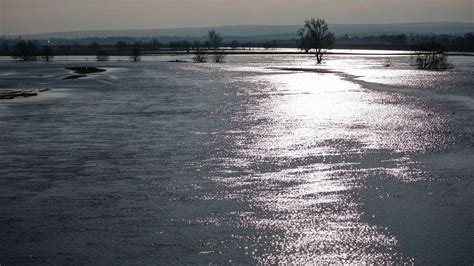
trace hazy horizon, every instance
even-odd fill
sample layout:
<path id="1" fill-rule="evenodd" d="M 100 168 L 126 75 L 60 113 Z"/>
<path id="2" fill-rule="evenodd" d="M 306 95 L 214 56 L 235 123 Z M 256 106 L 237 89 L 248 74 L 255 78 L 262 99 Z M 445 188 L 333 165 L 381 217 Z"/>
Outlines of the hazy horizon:
<path id="1" fill-rule="evenodd" d="M 212 25 L 207 25 L 197 26 L 193 25 L 189 26 L 173 27 L 137 28 L 114 28 L 116 29 L 101 28 L 85 30 L 78 29 L 74 30 L 54 31 L 49 31 L 33 33 L 25 33 L 24 35 L 37 35 L 53 33 L 85 32 L 116 31 L 137 31 L 160 30 L 192 29 L 194 28 L 196 29 L 207 28 L 211 29 L 215 28 L 234 27 L 246 27 L 259 26 L 278 27 L 295 26 L 300 24 L 295 23 L 293 24 L 234 24 Z M 474 23 L 474 22 L 454 21 L 421 21 L 417 22 L 408 22 L 380 23 L 352 23 L 354 24 L 346 23 L 329 23 L 329 25 L 375 25 L 396 25 L 419 24 L 434 24 L 467 23 Z M 10 36 L 21 35 L 23 34 L 7 34 L 9 33 L 3 35 Z"/>
<path id="2" fill-rule="evenodd" d="M 473 22 L 473 3 L 469 0 L 457 0 L 447 3 L 441 0 L 430 1 L 424 0 L 402 0 L 397 3 L 368 0 L 363 3 L 351 1 L 303 0 L 286 1 L 282 0 L 271 1 L 265 0 L 257 3 L 247 0 L 237 2 L 212 0 L 199 1 L 195 0 L 178 1 L 162 0 L 107 0 L 100 3 L 90 0 L 79 1 L 43 0 L 38 1 L 30 0 L 0 0 L 0 34 L 10 35 L 76 31 L 103 30 L 135 30 L 200 27 L 211 27 L 237 25 L 296 25 L 310 17 L 322 17 L 332 24 L 377 24 L 439 22 Z"/>

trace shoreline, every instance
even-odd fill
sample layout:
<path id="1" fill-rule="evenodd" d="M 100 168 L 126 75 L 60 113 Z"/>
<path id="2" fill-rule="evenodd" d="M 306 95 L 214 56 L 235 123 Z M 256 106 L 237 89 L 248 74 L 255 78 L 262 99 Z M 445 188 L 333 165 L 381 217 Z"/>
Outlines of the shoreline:
<path id="1" fill-rule="evenodd" d="M 237 55 L 302 55 L 313 56 L 315 53 L 308 53 L 301 51 L 219 51 L 218 54 L 224 54 L 228 56 Z M 380 53 L 376 52 L 372 53 L 358 52 L 327 52 L 326 55 L 341 55 L 364 56 L 411 56 L 415 54 L 415 51 L 407 51 L 393 50 L 393 52 Z M 144 52 L 139 56 L 143 57 L 152 56 L 189 55 L 193 55 L 197 53 L 194 51 L 187 52 L 185 51 L 160 51 L 158 52 Z M 73 57 L 90 56 L 96 56 L 96 53 L 77 53 L 75 54 L 59 53 L 54 56 L 69 56 Z M 470 57 L 474 56 L 474 53 L 470 52 L 447 52 L 446 55 L 449 56 L 466 56 Z M 114 52 L 107 51 L 109 56 L 129 56 L 131 54 Z M 201 54 L 210 55 L 215 53 L 211 51 L 202 51 Z M 0 55 L 0 58 L 12 58 L 8 55 Z M 12 59 L 12 61 L 20 61 L 18 60 Z"/>
<path id="2" fill-rule="evenodd" d="M 28 90 L 24 89 L 22 90 L 14 89 L 0 90 L 0 100 L 12 100 L 16 98 L 25 98 L 37 96 L 39 95 L 39 93 L 45 92 L 50 90 L 49 87 L 48 89 Z"/>

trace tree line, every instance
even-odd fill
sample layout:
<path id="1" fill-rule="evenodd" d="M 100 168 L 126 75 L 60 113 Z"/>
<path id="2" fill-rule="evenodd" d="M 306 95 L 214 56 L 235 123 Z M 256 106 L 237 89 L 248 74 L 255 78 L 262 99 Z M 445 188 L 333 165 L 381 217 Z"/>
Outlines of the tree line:
<path id="1" fill-rule="evenodd" d="M 340 43 L 380 43 L 395 45 L 405 45 L 410 42 L 414 48 L 417 56 L 415 61 L 418 68 L 429 69 L 437 69 L 446 68 L 450 65 L 446 61 L 446 51 L 453 48 L 466 49 L 474 47 L 474 34 L 469 33 L 462 36 L 455 37 L 447 35 L 432 36 L 424 35 L 412 35 L 408 36 L 403 34 L 359 37 L 353 37 L 345 36 L 339 39 Z M 243 44 L 235 40 L 225 43 L 223 35 L 211 29 L 208 33 L 207 40 L 202 43 L 198 41 L 190 42 L 183 40 L 170 42 L 166 47 L 172 51 L 184 51 L 196 54 L 193 58 L 194 62 L 205 62 L 210 59 L 215 63 L 223 62 L 228 49 L 234 50 L 239 48 L 244 49 L 247 44 L 250 48 L 251 43 Z M 298 38 L 296 42 L 298 47 L 305 52 L 314 54 L 317 64 L 321 63 L 328 50 L 334 48 L 337 39 L 329 29 L 329 25 L 322 19 L 313 18 L 305 21 L 304 25 L 297 33 Z M 132 43 L 122 40 L 117 41 L 112 47 L 108 45 L 104 50 L 104 46 L 95 41 L 86 46 L 87 53 L 94 52 L 98 61 L 109 61 L 111 51 L 116 52 L 120 55 L 128 55 L 132 61 L 140 61 L 143 51 L 158 51 L 165 46 L 155 38 L 148 41 L 136 41 Z M 80 45 L 54 47 L 47 45 L 40 46 L 38 41 L 27 41 L 19 39 L 10 51 L 4 40 L 3 48 L 10 52 L 12 57 L 24 61 L 44 60 L 49 61 L 54 58 L 55 53 L 64 53 L 64 50 L 73 49 L 79 49 Z M 263 49 L 273 49 L 279 46 L 276 40 L 262 44 Z"/>
<path id="2" fill-rule="evenodd" d="M 173 50 L 186 50 L 190 52 L 191 48 L 195 51 L 196 55 L 194 59 L 195 62 L 207 62 L 207 56 L 202 53 L 204 49 L 211 53 L 213 62 L 223 62 L 226 53 L 221 50 L 223 43 L 223 39 L 222 35 L 211 29 L 208 34 L 208 40 L 202 45 L 198 42 L 194 42 L 192 45 L 186 41 L 178 42 L 171 42 L 169 47 Z M 19 39 L 11 50 L 7 47 L 6 49 L 10 52 L 11 57 L 23 61 L 36 61 L 42 59 L 46 61 L 51 61 L 56 53 L 61 51 L 61 47 L 56 48 L 56 52 L 50 45 L 45 45 L 41 46 L 38 41 L 29 40 L 27 41 Z M 122 55 L 124 54 L 128 55 L 132 61 L 140 61 L 143 51 L 157 51 L 163 46 L 158 40 L 154 39 L 148 42 L 141 42 L 137 41 L 132 44 L 130 44 L 124 41 L 118 41 L 115 45 L 114 49 Z M 87 52 L 93 52 L 96 56 L 96 61 L 108 61 L 110 58 L 110 50 L 104 48 L 97 42 L 92 42 L 87 47 Z"/>
<path id="3" fill-rule="evenodd" d="M 211 46 L 206 36 L 195 40 L 182 37 L 160 37 L 160 39 L 148 37 L 139 38 L 129 37 L 119 37 L 68 39 L 54 38 L 46 40 L 39 40 L 35 41 L 38 46 L 49 46 L 58 53 L 71 55 L 78 54 L 82 52 L 88 52 L 88 47 L 93 43 L 97 43 L 104 49 L 120 52 L 128 51 L 137 42 L 141 43 L 144 51 L 186 51 L 187 49 L 194 50 L 195 48 L 210 49 Z M 393 48 L 398 49 L 409 50 L 418 44 L 430 42 L 433 40 L 443 45 L 448 51 L 458 51 L 465 52 L 474 51 L 474 33 L 467 33 L 461 36 L 453 35 L 432 35 L 408 34 L 357 36 L 353 36 L 345 35 L 336 37 L 334 46 L 335 48 L 388 49 Z M 247 50 L 257 48 L 271 49 L 280 48 L 296 48 L 300 45 L 299 38 L 268 40 L 263 41 L 253 40 L 237 40 L 227 36 L 223 43 L 223 47 L 232 50 Z M 0 38 L 0 53 L 5 54 L 10 51 L 15 46 L 19 39 Z"/>
<path id="4" fill-rule="evenodd" d="M 474 33 L 467 33 L 461 36 L 457 36 L 442 34 L 444 35 L 417 35 L 413 34 L 405 35 L 407 34 L 388 35 L 384 34 L 382 35 L 360 36 L 349 36 L 347 35 L 337 38 L 336 42 L 340 45 L 381 45 L 412 48 L 414 46 L 426 43 L 437 42 L 450 51 L 462 51 L 466 52 L 470 51 L 474 51 Z"/>
<path id="5" fill-rule="evenodd" d="M 14 47 L 11 54 L 12 58 L 17 59 L 24 61 L 35 61 L 41 59 L 49 62 L 54 58 L 54 54 L 50 46 L 44 46 L 40 49 L 36 41 L 29 41 L 19 40 Z"/>

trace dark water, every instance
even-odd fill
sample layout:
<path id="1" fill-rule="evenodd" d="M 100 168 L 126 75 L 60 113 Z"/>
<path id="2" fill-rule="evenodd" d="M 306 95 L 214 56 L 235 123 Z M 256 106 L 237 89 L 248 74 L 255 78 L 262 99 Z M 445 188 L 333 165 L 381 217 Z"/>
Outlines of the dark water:
<path id="1" fill-rule="evenodd" d="M 445 74 L 410 70 L 405 57 L 392 57 L 394 67 L 385 70 L 380 67 L 387 57 L 335 57 L 322 68 L 343 72 L 331 74 L 274 70 L 279 67 L 314 67 L 313 59 L 304 57 L 236 56 L 223 65 L 157 62 L 111 62 L 103 64 L 80 62 L 30 63 L 0 62 L 0 88 L 49 88 L 53 90 L 34 98 L 0 102 L 0 195 L 1 199 L 0 232 L 0 263 L 167 263 L 188 264 L 220 263 L 411 262 L 426 264 L 472 264 L 474 260 L 473 150 L 473 62 L 468 57 L 453 58 L 458 68 Z M 107 72 L 76 80 L 61 80 L 70 73 L 63 68 L 88 64 L 107 68 Z"/>

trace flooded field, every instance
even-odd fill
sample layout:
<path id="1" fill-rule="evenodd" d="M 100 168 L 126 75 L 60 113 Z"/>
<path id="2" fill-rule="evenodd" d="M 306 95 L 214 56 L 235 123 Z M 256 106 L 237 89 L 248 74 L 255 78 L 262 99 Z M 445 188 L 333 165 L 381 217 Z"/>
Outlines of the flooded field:
<path id="1" fill-rule="evenodd" d="M 450 57 L 455 69 L 444 72 L 414 70 L 407 55 L 333 55 L 320 67 L 311 56 L 240 55 L 227 57 L 224 64 L 202 64 L 166 62 L 173 59 L 190 60 L 191 56 L 145 57 L 142 62 L 127 62 L 125 57 L 100 63 L 78 57 L 63 57 L 51 63 L 38 62 L 24 63 L 0 59 L 0 89 L 51 89 L 34 97 L 0 101 L 0 263 L 131 263 L 189 264 L 258 263 L 315 263 L 330 262 L 353 263 L 411 262 L 423 264 L 472 264 L 474 260 L 474 185 L 474 61 L 472 57 Z M 72 74 L 66 68 L 86 66 L 107 70 L 75 79 L 62 79 Z"/>

